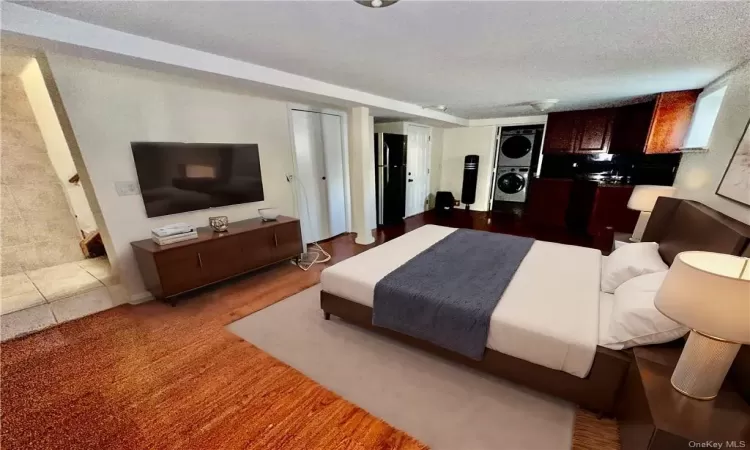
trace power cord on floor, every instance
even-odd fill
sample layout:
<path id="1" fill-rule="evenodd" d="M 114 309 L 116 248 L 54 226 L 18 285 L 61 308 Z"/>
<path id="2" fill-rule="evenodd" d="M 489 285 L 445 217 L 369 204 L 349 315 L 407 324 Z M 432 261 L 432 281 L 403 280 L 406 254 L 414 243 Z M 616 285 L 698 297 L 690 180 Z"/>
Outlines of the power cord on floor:
<path id="1" fill-rule="evenodd" d="M 308 252 L 302 254 L 297 262 L 297 266 L 304 271 L 308 271 L 311 266 L 315 264 L 322 264 L 327 262 L 331 260 L 331 255 L 324 250 L 317 242 L 309 244 L 315 246 L 320 251 L 310 251 L 308 247 Z M 320 259 L 321 254 L 325 255 L 323 259 Z"/>
<path id="2" fill-rule="evenodd" d="M 297 266 L 304 271 L 308 271 L 310 267 L 315 264 L 322 264 L 331 260 L 331 255 L 327 253 L 316 241 L 308 244 L 308 251 L 301 254 L 296 263 Z M 307 191 L 303 183 L 295 175 L 290 178 L 299 184 L 305 198 L 305 207 L 308 224 L 312 223 L 309 208 L 309 201 L 307 195 Z M 309 246 L 311 245 L 316 246 L 319 251 L 310 251 Z M 321 260 L 321 254 L 325 256 Z"/>

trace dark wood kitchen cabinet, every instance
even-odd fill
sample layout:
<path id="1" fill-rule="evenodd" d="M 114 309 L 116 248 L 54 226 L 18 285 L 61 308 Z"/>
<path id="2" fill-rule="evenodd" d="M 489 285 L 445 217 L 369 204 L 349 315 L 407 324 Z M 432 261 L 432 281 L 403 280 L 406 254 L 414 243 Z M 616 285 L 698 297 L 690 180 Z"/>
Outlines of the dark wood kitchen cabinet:
<path id="1" fill-rule="evenodd" d="M 575 152 L 580 153 L 598 153 L 607 152 L 610 144 L 611 135 L 615 112 L 615 108 L 606 108 L 602 109 L 597 109 L 581 111 L 577 144 Z"/>
<path id="2" fill-rule="evenodd" d="M 639 212 L 627 208 L 627 203 L 634 186 L 601 184 L 594 181 L 547 178 L 536 178 L 531 181 L 524 216 L 531 224 L 553 228 L 564 228 L 591 236 L 599 236 L 607 227 L 611 227 L 614 231 L 631 233 L 639 216 Z"/>
<path id="3" fill-rule="evenodd" d="M 230 223 L 228 231 L 221 233 L 214 232 L 210 227 L 198 227 L 198 238 L 169 245 L 161 246 L 149 239 L 131 243 L 133 251 L 146 287 L 156 298 L 167 298 L 272 264 L 297 257 L 303 251 L 303 247 L 299 220 L 281 215 L 276 221 L 264 222 L 259 218 Z"/>
<path id="4" fill-rule="evenodd" d="M 601 185 L 596 187 L 588 219 L 587 232 L 590 236 L 596 236 L 608 227 L 612 227 L 614 231 L 619 232 L 632 233 L 640 213 L 639 211 L 632 210 L 627 208 L 627 204 L 634 187 L 626 185 Z"/>
<path id="5" fill-rule="evenodd" d="M 613 125 L 611 141 L 609 149 L 609 153 L 614 154 L 639 154 L 644 152 L 646 141 L 648 137 L 655 106 L 655 101 L 650 101 L 619 107 L 616 112 Z"/>
<path id="6" fill-rule="evenodd" d="M 682 147 L 692 118 L 696 102 L 701 90 L 692 90 L 661 93 L 652 101 L 619 107 L 615 116 L 609 153 L 618 154 L 632 154 L 643 153 L 648 154 L 677 152 Z"/>
<path id="7" fill-rule="evenodd" d="M 579 118 L 579 112 L 572 112 L 550 113 L 547 120 L 543 149 L 544 153 L 574 153 L 577 134 L 577 126 Z"/>
<path id="8" fill-rule="evenodd" d="M 525 209 L 524 215 L 530 223 L 547 227 L 553 227 L 562 228 L 566 226 L 566 215 L 570 203 L 573 184 L 572 180 L 564 179 L 542 178 L 535 178 L 530 182 L 529 194 Z"/>
<path id="9" fill-rule="evenodd" d="M 607 152 L 610 142 L 615 114 L 615 108 L 602 108 L 589 110 L 555 113 L 549 113 L 544 144 L 544 153 L 596 153 Z"/>
<path id="10" fill-rule="evenodd" d="M 659 93 L 654 100 L 615 108 L 605 108 L 554 113 L 549 113 L 543 149 L 544 154 L 589 153 L 638 154 L 669 153 L 679 151 L 686 136 L 700 90 Z"/>
<path id="11" fill-rule="evenodd" d="M 678 151 L 682 146 L 688 131 L 698 97 L 702 90 L 691 90 L 687 91 L 666 92 L 658 95 L 644 151 L 646 154 L 661 153 L 668 153 Z"/>

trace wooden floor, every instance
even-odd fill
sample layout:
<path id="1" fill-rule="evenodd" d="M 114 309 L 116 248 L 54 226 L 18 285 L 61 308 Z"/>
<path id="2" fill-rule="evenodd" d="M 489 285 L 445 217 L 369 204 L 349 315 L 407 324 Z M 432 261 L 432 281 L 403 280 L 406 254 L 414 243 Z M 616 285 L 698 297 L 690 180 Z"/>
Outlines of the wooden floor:
<path id="1" fill-rule="evenodd" d="M 355 449 L 424 449 L 422 444 L 334 394 L 308 378 L 225 330 L 223 326 L 318 283 L 321 264 L 306 273 L 288 263 L 187 296 L 174 308 L 157 301 L 135 306 L 125 305 L 1 345 L 0 447 L 4 449 L 148 448 Z M 615 422 L 578 414 L 574 449 L 619 449 Z M 452 226 L 469 225 L 476 228 L 508 231 L 517 225 L 503 219 L 487 224 L 487 216 L 458 214 L 452 221 Z M 322 245 L 333 255 L 332 264 L 367 249 L 354 244 L 352 236 L 344 235 Z M 377 233 L 378 244 L 425 223 L 444 222 L 427 213 Z M 573 239 L 561 235 L 559 240 Z"/>

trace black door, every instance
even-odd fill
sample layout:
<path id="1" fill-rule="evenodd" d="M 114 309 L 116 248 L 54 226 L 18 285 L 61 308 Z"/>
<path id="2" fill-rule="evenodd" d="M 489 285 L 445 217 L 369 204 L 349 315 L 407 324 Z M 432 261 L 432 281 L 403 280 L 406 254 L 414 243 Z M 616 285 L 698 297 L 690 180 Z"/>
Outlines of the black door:
<path id="1" fill-rule="evenodd" d="M 524 189 L 526 182 L 523 176 L 517 173 L 507 173 L 502 175 L 498 178 L 497 185 L 499 190 L 504 193 L 509 194 L 514 194 L 518 193 Z"/>
<path id="2" fill-rule="evenodd" d="M 407 141 L 407 136 L 403 135 L 383 133 L 384 154 L 386 169 L 386 178 L 383 191 L 384 200 L 383 209 L 383 223 L 386 224 L 398 223 L 402 221 L 405 213 L 406 173 Z"/>

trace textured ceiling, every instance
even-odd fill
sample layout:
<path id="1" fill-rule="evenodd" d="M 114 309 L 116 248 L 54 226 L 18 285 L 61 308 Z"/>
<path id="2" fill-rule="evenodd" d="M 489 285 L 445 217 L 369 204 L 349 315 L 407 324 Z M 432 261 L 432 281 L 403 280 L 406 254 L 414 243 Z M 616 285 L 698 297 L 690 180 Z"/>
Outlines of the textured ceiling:
<path id="1" fill-rule="evenodd" d="M 18 2 L 27 6 L 127 32 L 242 60 L 400 100 L 426 105 L 447 104 L 452 115 L 474 118 L 535 114 L 529 106 L 507 106 L 550 98 L 561 99 L 553 111 L 617 103 L 656 92 L 701 87 L 750 57 L 750 2 L 500 2 L 404 0 L 386 9 L 368 9 L 348 0 L 338 1 L 154 2 Z"/>

